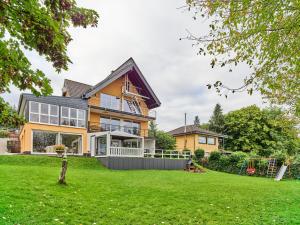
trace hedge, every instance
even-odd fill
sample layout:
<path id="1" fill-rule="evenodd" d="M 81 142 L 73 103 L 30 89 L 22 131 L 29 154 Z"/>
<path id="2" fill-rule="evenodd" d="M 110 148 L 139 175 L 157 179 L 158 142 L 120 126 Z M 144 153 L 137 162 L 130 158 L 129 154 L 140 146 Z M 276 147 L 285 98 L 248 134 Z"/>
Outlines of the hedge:
<path id="1" fill-rule="evenodd" d="M 213 170 L 230 173 L 236 174 L 247 175 L 246 170 L 248 166 L 249 162 L 249 155 L 243 152 L 235 152 L 229 155 L 224 155 L 219 152 L 212 152 L 209 157 L 201 160 L 201 164 L 205 167 Z M 253 176 L 267 176 L 268 160 L 260 157 L 251 158 L 252 161 L 256 170 Z M 293 162 L 288 168 L 285 174 L 285 178 L 300 178 L 300 157 L 297 157 Z M 277 169 L 279 170 L 284 160 L 280 154 L 277 159 Z"/>

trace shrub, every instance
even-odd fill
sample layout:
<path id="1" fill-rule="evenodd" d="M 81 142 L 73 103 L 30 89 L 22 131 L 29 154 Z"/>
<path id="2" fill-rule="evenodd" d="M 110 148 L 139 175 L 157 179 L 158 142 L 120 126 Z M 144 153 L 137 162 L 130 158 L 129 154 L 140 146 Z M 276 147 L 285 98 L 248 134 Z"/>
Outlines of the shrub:
<path id="1" fill-rule="evenodd" d="M 239 152 L 236 152 L 232 153 L 229 157 L 230 162 L 234 164 L 236 164 L 243 163 L 247 157 L 248 155 L 246 153 L 238 151 Z"/>
<path id="2" fill-rule="evenodd" d="M 0 130 L 0 138 L 5 138 L 9 137 L 9 132 L 5 130 Z"/>
<path id="3" fill-rule="evenodd" d="M 275 158 L 277 162 L 277 165 L 282 165 L 284 162 L 285 164 L 285 162 L 287 158 L 287 154 L 281 151 L 277 151 L 279 152 L 275 152 L 274 155 L 273 153 L 271 157 Z"/>
<path id="4" fill-rule="evenodd" d="M 199 161 L 200 160 L 204 157 L 205 153 L 206 152 L 202 149 L 197 149 L 196 151 L 195 149 L 194 156 L 195 154 L 195 159 Z"/>
<path id="5" fill-rule="evenodd" d="M 221 153 L 217 151 L 212 151 L 214 152 L 211 152 L 209 157 L 209 161 L 218 161 L 220 159 L 221 155 Z"/>

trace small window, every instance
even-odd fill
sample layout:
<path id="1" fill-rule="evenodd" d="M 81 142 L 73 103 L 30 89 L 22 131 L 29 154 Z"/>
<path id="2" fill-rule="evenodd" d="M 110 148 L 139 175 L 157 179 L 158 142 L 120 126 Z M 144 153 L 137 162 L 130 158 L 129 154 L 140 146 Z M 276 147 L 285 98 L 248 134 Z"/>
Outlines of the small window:
<path id="1" fill-rule="evenodd" d="M 199 143 L 202 144 L 206 144 L 207 142 L 206 137 L 204 136 L 200 136 L 199 139 Z"/>
<path id="2" fill-rule="evenodd" d="M 30 112 L 33 113 L 39 113 L 39 103 L 35 102 L 30 102 L 30 108 L 31 108 Z"/>
<path id="3" fill-rule="evenodd" d="M 210 145 L 215 145 L 215 138 L 211 137 L 208 137 L 207 139 L 207 143 Z"/>

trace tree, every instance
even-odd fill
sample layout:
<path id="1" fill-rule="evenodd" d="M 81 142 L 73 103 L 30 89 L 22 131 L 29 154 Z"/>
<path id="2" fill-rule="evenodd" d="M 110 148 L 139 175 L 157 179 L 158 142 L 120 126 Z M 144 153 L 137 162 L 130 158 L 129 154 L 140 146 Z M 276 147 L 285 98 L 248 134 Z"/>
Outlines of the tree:
<path id="1" fill-rule="evenodd" d="M 157 131 L 156 136 L 156 148 L 159 149 L 167 150 L 171 150 L 175 149 L 176 145 L 176 141 L 174 137 L 171 135 L 163 131 Z"/>
<path id="2" fill-rule="evenodd" d="M 0 127 L 11 128 L 16 128 L 24 124 L 25 121 L 24 118 L 20 117 L 15 109 L 13 108 L 1 98 L 0 99 Z"/>
<path id="3" fill-rule="evenodd" d="M 223 133 L 224 131 L 224 118 L 223 111 L 220 104 L 218 102 L 215 107 L 212 115 L 209 121 L 209 130 L 219 133 Z"/>
<path id="4" fill-rule="evenodd" d="M 262 156 L 269 156 L 277 152 L 283 152 L 292 155 L 299 151 L 299 143 L 298 132 L 296 128 L 297 122 L 289 118 L 278 108 L 272 108 L 261 110 L 257 106 L 254 105 L 230 112 L 225 117 L 225 135 L 226 133 L 225 145 L 226 149 L 235 151 L 254 152 Z"/>
<path id="5" fill-rule="evenodd" d="M 200 126 L 200 128 L 207 130 L 209 130 L 209 123 L 202 123 Z"/>
<path id="6" fill-rule="evenodd" d="M 299 63 L 300 53 L 300 41 L 299 37 L 300 29 L 299 25 L 300 15 L 299 0 L 273 1 L 267 1 L 255 0 L 249 1 L 229 0 L 225 1 L 221 0 L 187 0 L 188 9 L 195 10 L 195 14 L 194 19 L 197 19 L 199 14 L 203 17 L 209 18 L 209 30 L 207 34 L 200 37 L 189 32 L 188 39 L 193 41 L 199 48 L 199 55 L 211 55 L 211 66 L 228 66 L 231 73 L 233 67 L 241 63 L 245 63 L 250 69 L 251 73 L 245 76 L 243 85 L 237 88 L 230 87 L 224 84 L 220 81 L 215 82 L 214 85 L 209 84 L 208 88 L 215 87 L 219 94 L 223 94 L 227 97 L 228 93 L 233 92 L 246 91 L 250 94 L 255 90 L 259 91 L 262 95 L 273 103 L 287 106 L 289 110 L 297 116 L 300 116 L 300 67 Z"/>
<path id="7" fill-rule="evenodd" d="M 0 2 L 0 89 L 0 93 L 9 92 L 12 84 L 21 90 L 28 89 L 36 95 L 47 95 L 52 93 L 52 89 L 50 85 L 50 81 L 42 71 L 38 69 L 33 69 L 29 60 L 24 53 L 27 51 L 35 51 L 53 65 L 57 72 L 68 69 L 68 65 L 71 61 L 67 54 L 67 47 L 72 39 L 67 29 L 72 25 L 76 27 L 96 26 L 98 22 L 98 14 L 93 10 L 78 7 L 75 0 L 28 0 L 24 1 L 16 0 L 5 0 Z M 7 108 L 3 101 L 1 101 L 2 108 Z M 1 118 L 2 112 L 0 113 Z"/>
<path id="8" fill-rule="evenodd" d="M 196 117 L 195 115 L 194 124 L 195 125 L 200 126 L 200 120 L 198 114 Z"/>
<path id="9" fill-rule="evenodd" d="M 157 130 L 157 126 L 155 122 L 156 121 L 150 121 L 149 128 L 149 132 L 148 136 L 151 137 L 156 137 Z"/>

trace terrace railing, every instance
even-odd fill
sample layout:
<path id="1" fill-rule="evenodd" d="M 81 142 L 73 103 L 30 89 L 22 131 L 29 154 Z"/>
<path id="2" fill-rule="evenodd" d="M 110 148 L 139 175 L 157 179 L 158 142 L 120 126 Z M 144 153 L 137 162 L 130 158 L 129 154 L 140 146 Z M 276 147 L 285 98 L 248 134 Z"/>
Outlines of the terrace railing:
<path id="1" fill-rule="evenodd" d="M 88 131 L 90 132 L 94 132 L 113 131 L 121 131 L 131 134 L 139 136 L 148 136 L 148 129 L 140 129 L 136 127 L 130 127 L 117 125 L 101 123 L 95 123 L 89 122 L 88 127 Z"/>
<path id="2" fill-rule="evenodd" d="M 120 147 L 110 147 L 110 150 L 109 155 L 111 156 L 128 157 L 144 157 L 144 150 L 142 148 L 138 148 Z"/>
<path id="3" fill-rule="evenodd" d="M 155 149 L 155 151 L 153 152 L 146 152 L 144 153 L 144 157 L 162 158 L 182 159 L 187 159 L 191 157 L 192 156 L 191 152 L 184 151 L 184 152 L 179 151 L 175 150 L 169 150 Z"/>

